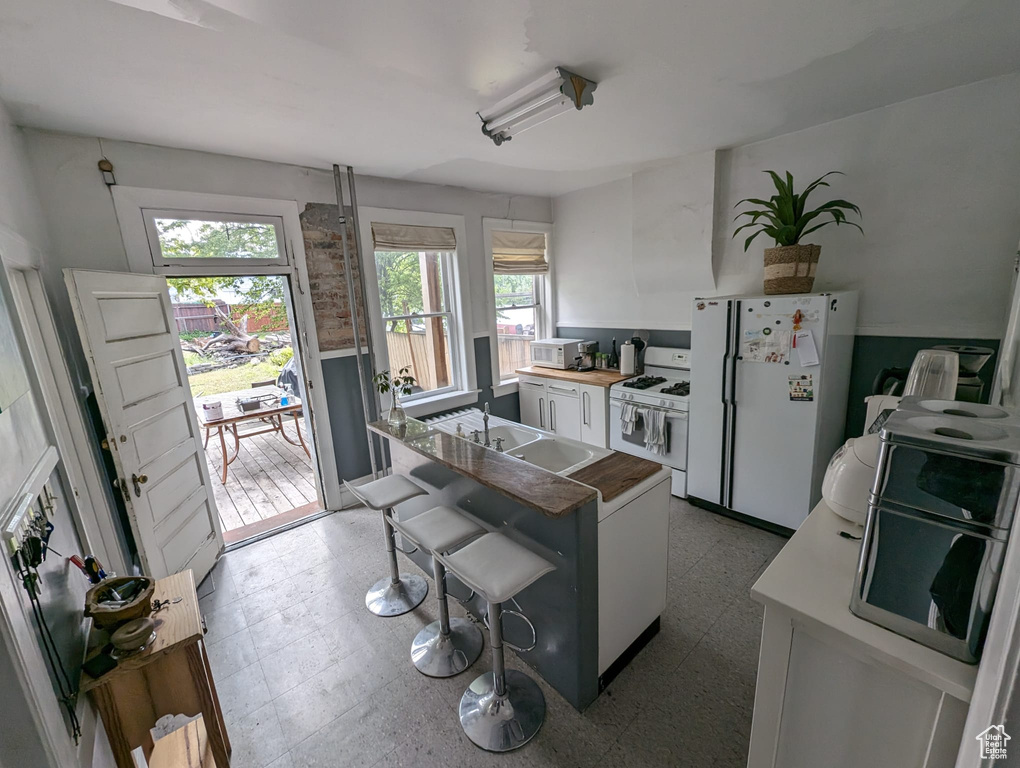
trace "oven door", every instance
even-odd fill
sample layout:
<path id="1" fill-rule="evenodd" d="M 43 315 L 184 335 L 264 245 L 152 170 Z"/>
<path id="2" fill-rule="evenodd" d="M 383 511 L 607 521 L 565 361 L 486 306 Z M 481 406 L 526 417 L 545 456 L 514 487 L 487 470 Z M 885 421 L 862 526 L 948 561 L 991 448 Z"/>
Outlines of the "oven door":
<path id="1" fill-rule="evenodd" d="M 623 435 L 621 419 L 622 401 L 610 398 L 610 449 L 641 457 L 680 470 L 685 470 L 687 461 L 688 419 L 688 412 L 638 405 L 639 416 L 633 432 L 629 435 Z M 644 420 L 641 415 L 642 410 L 658 410 L 666 413 L 666 455 L 655 454 L 645 447 L 645 437 Z"/>

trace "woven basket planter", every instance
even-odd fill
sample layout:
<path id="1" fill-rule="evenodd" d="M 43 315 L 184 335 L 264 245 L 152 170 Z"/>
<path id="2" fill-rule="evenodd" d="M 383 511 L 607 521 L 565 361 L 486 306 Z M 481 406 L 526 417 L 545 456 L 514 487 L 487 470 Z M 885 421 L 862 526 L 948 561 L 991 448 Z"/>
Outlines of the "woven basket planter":
<path id="1" fill-rule="evenodd" d="M 764 293 L 769 295 L 778 294 L 794 294 L 811 292 L 821 249 L 819 245 L 805 244 L 799 245 L 772 247 L 764 250 Z"/>

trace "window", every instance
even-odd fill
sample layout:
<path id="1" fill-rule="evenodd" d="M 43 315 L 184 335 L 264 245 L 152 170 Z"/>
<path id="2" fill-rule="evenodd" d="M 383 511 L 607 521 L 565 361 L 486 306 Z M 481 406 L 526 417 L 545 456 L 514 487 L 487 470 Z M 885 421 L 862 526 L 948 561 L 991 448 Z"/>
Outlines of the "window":
<path id="1" fill-rule="evenodd" d="M 500 381 L 517 378 L 516 369 L 530 365 L 530 345 L 536 338 L 541 300 L 543 275 L 533 274 L 493 274 L 496 315 L 497 355 Z"/>
<path id="2" fill-rule="evenodd" d="M 549 240 L 552 225 L 489 219 L 483 219 L 483 228 L 494 299 L 493 329 L 490 335 L 494 390 L 497 395 L 516 390 L 517 369 L 530 365 L 530 348 L 532 340 L 554 336 L 551 305 Z"/>
<path id="3" fill-rule="evenodd" d="M 451 271 L 452 252 L 376 250 L 374 255 L 381 313 L 383 321 L 389 370 L 395 373 L 407 367 L 418 383 L 415 393 L 405 399 L 410 401 L 423 393 L 435 393 L 453 388 L 455 383 L 455 346 L 452 336 L 456 331 L 455 317 L 449 302 L 450 291 L 448 277 Z"/>
<path id="4" fill-rule="evenodd" d="M 240 261 L 250 265 L 265 265 L 286 264 L 288 260 L 283 238 L 282 221 L 277 217 L 250 215 L 245 216 L 203 212 L 142 209 L 147 237 L 155 266 L 221 263 L 236 263 Z"/>
<path id="5" fill-rule="evenodd" d="M 396 372 L 407 366 L 418 382 L 415 392 L 402 400 L 409 416 L 421 417 L 478 402 L 471 314 L 470 285 L 463 245 L 466 241 L 464 216 L 366 207 L 359 207 L 360 228 L 364 259 L 365 306 L 371 331 L 375 370 Z M 389 395 L 379 398 L 383 409 L 391 403 Z"/>

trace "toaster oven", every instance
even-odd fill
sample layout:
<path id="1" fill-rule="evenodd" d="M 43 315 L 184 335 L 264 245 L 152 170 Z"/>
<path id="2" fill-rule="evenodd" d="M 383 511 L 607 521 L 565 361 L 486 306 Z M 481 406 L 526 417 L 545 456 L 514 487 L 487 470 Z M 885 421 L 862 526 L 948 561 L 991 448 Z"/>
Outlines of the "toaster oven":
<path id="1" fill-rule="evenodd" d="M 557 369 L 567 369 L 576 365 L 577 360 L 580 356 L 580 346 L 584 340 L 580 339 L 550 338 L 532 341 L 530 347 L 531 365 Z"/>
<path id="2" fill-rule="evenodd" d="M 965 662 L 979 662 L 1015 515 L 1020 499 L 1020 419 L 1014 414 L 985 406 L 971 407 L 958 402 L 905 398 L 882 427 L 879 453 L 850 608 L 856 615 Z"/>

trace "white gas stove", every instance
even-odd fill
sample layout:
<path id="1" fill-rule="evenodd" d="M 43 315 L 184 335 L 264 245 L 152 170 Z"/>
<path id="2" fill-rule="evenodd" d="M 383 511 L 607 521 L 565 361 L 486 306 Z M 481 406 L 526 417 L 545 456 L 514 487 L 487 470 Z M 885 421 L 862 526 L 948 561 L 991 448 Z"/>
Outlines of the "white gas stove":
<path id="1" fill-rule="evenodd" d="M 690 385 L 689 350 L 676 348 L 650 347 L 645 350 L 643 374 L 613 385 L 610 389 L 610 447 L 615 450 L 632 454 L 673 468 L 672 495 L 686 497 L 687 427 Z M 650 447 L 645 432 L 645 422 L 652 412 L 662 412 L 665 423 L 665 453 L 658 453 Z M 625 422 L 631 425 L 630 434 L 625 433 Z M 634 411 L 624 406 L 634 406 Z"/>
<path id="2" fill-rule="evenodd" d="M 690 378 L 689 367 L 689 350 L 658 347 L 648 347 L 645 356 L 645 372 L 641 375 L 613 385 L 610 391 L 611 398 L 640 404 L 685 411 L 689 409 Z"/>

